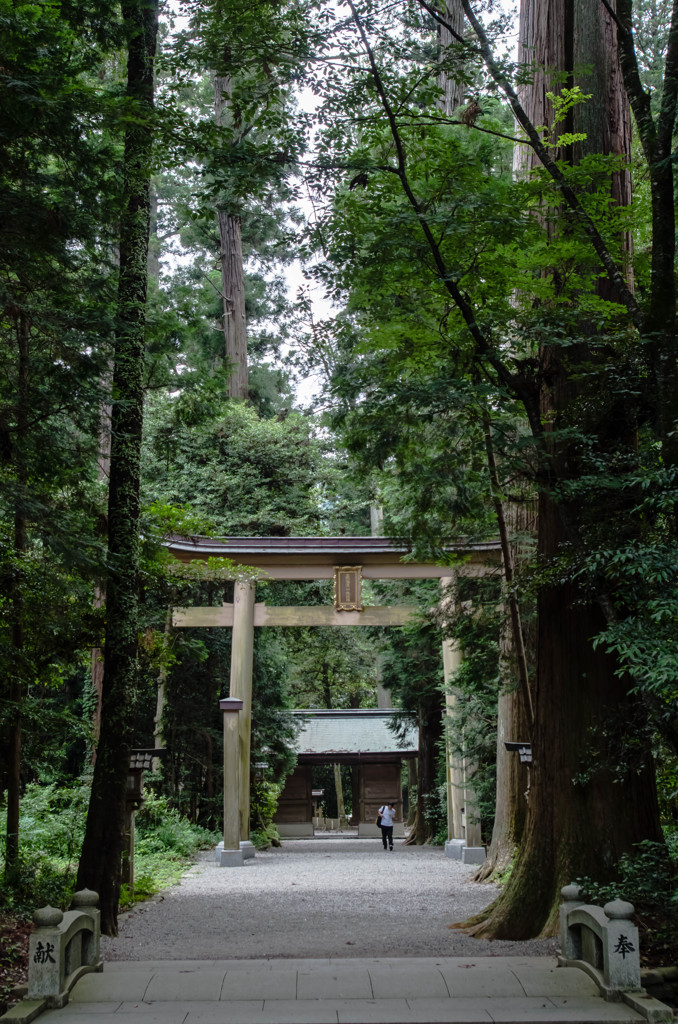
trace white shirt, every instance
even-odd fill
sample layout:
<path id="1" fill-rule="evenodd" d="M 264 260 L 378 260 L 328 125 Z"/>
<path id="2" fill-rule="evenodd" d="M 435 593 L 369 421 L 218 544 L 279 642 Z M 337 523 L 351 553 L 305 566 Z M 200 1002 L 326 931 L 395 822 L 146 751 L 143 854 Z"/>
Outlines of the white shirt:
<path id="1" fill-rule="evenodd" d="M 381 824 L 385 826 L 393 826 L 393 817 L 395 812 L 395 808 L 391 808 L 387 805 L 383 805 L 379 810 L 380 815 L 381 813 L 382 820 Z"/>

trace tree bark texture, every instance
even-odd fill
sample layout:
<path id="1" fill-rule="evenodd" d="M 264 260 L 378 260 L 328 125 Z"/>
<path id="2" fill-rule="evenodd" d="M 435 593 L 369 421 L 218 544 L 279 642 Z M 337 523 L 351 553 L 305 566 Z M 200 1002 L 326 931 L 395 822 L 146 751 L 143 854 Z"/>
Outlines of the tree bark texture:
<path id="1" fill-rule="evenodd" d="M 617 779 L 611 766 L 616 750 L 603 750 L 603 738 L 611 722 L 621 723 L 637 737 L 643 733 L 644 714 L 639 702 L 627 693 L 628 680 L 618 677 L 614 660 L 593 649 L 591 638 L 604 629 L 603 614 L 597 605 L 584 605 L 572 584 L 555 582 L 541 587 L 537 601 L 537 664 L 532 775 L 523 840 L 514 870 L 500 899 L 479 919 L 472 932 L 480 936 L 517 939 L 556 932 L 561 887 L 581 875 L 605 880 L 615 877 L 620 856 L 642 840 L 662 841 L 650 751 L 631 772 Z M 580 84 L 584 92 L 599 92 L 592 104 L 576 107 L 568 130 L 587 132 L 587 142 L 578 145 L 577 157 L 586 152 L 629 154 L 628 113 L 618 70 L 614 23 L 601 4 L 590 4 L 588 0 L 522 0 L 520 59 L 569 74 L 569 85 Z M 543 445 L 543 471 L 550 481 L 541 488 L 538 512 L 538 561 L 547 567 L 571 540 L 578 508 L 553 499 L 553 483 L 577 475 L 575 446 L 558 438 L 559 429 L 577 425 L 578 369 L 591 358 L 587 344 L 567 347 L 547 346 L 541 352 L 541 420 L 547 425 Z M 549 88 L 545 72 L 537 70 L 533 85 L 525 88 L 523 104 L 533 124 L 548 124 L 552 115 L 546 95 Z M 622 173 L 613 189 L 620 203 L 628 194 L 627 176 Z M 600 425 L 599 443 L 605 448 L 605 424 Z M 578 69 L 590 66 L 588 77 Z"/>
<path id="2" fill-rule="evenodd" d="M 5 868 L 7 873 L 19 863 L 19 841 L 23 707 L 24 687 L 24 602 L 23 583 L 25 571 L 24 561 L 28 547 L 27 523 L 20 489 L 25 481 L 27 472 L 25 450 L 28 431 L 30 365 L 30 326 L 25 314 L 20 314 L 16 320 L 17 356 L 17 388 L 15 462 L 16 478 L 19 488 L 14 511 L 14 558 L 16 563 L 15 576 L 11 586 L 12 618 L 12 645 L 15 670 L 10 678 L 8 687 L 9 711 L 7 754 L 7 802 Z"/>
<path id="3" fill-rule="evenodd" d="M 436 693 L 431 698 L 420 703 L 418 711 L 419 741 L 417 762 L 417 797 L 413 829 L 406 843 L 421 845 L 431 840 L 436 835 L 431 811 L 435 800 L 436 778 L 436 752 L 443 733 L 443 722 L 442 703 Z"/>
<path id="4" fill-rule="evenodd" d="M 526 797 L 529 779 L 529 768 L 522 763 L 516 751 L 507 751 L 504 745 L 506 740 L 519 740 L 524 737 L 527 723 L 522 696 L 518 688 L 500 693 L 498 700 L 497 727 L 497 762 L 496 807 L 491 841 L 485 861 L 474 877 L 474 881 L 484 881 L 505 871 L 511 864 L 522 837 L 527 806 Z"/>
<path id="5" fill-rule="evenodd" d="M 96 751 L 100 733 L 104 670 L 103 665 L 103 650 L 94 647 L 91 651 L 91 679 L 95 700 L 92 722 L 92 764 L 96 759 Z M 112 407 L 109 399 L 100 403 L 99 434 L 99 444 L 97 462 L 97 477 L 99 481 L 110 480 L 111 428 Z M 96 581 L 94 588 L 94 608 L 104 607 L 106 603 L 105 584 L 101 581 Z M 111 373 L 107 373 L 102 381 L 102 386 L 106 392 L 110 392 L 111 384 Z M 105 524 L 102 528 L 102 534 L 105 529 Z"/>
<path id="6" fill-rule="evenodd" d="M 523 841 L 515 868 L 489 919 L 472 929 L 477 936 L 519 939 L 541 934 L 556 934 L 560 887 L 577 877 L 587 875 L 597 879 L 614 878 L 621 855 L 643 839 L 662 841 L 652 767 L 648 756 L 645 766 L 618 781 L 607 767 L 595 767 L 589 778 L 586 773 L 609 717 L 642 726 L 643 714 L 639 704 L 626 693 L 625 680 L 616 677 L 612 660 L 593 648 L 589 638 L 604 626 L 596 621 L 597 609 L 576 604 L 578 596 L 569 586 L 554 586 L 541 592 L 539 599 L 538 671 L 531 785 Z M 562 531 L 557 509 L 546 494 L 540 502 L 540 555 L 545 559 L 559 550 Z"/>
<path id="7" fill-rule="evenodd" d="M 116 935 L 125 817 L 126 788 L 131 742 L 131 716 L 136 688 L 138 635 L 139 500 L 140 460 L 143 416 L 143 381 L 150 204 L 154 86 L 153 69 L 158 23 L 157 0 L 123 0 L 121 7 L 128 44 L 127 95 L 135 115 L 125 133 L 124 172 L 124 203 L 120 231 L 120 263 L 112 399 L 112 433 L 108 515 L 107 613 L 101 727 L 84 840 L 78 872 L 77 889 L 87 887 L 99 893 L 102 933 Z"/>
<path id="8" fill-rule="evenodd" d="M 158 673 L 157 684 L 156 709 L 153 722 L 154 730 L 154 745 L 157 750 L 165 747 L 165 741 L 163 730 L 163 722 L 165 703 L 165 691 L 167 676 L 167 669 L 164 662 Z M 172 634 L 172 608 L 168 607 L 164 629 L 166 639 Z M 153 758 L 153 772 L 160 771 L 160 758 Z M 207 761 L 211 771 L 212 763 L 210 757 Z"/>
<path id="9" fill-rule="evenodd" d="M 452 32 L 461 37 L 464 29 L 463 9 L 459 0 L 446 0 L 445 9 L 445 20 L 447 24 L 438 26 L 440 51 L 441 60 L 445 61 L 448 66 L 441 70 L 437 80 L 441 93 L 440 106 L 445 116 L 452 116 L 455 111 L 464 101 L 464 83 L 457 80 L 454 74 L 454 49 L 449 49 L 459 43 Z"/>
<path id="10" fill-rule="evenodd" d="M 232 371 L 228 386 L 228 397 L 244 399 L 248 397 L 248 370 L 244 278 L 240 218 L 219 210 L 218 217 L 220 244 L 220 260 L 222 279 L 223 316 L 225 347 L 225 357 L 231 366 Z"/>
<path id="11" fill-rule="evenodd" d="M 523 835 L 530 782 L 529 767 L 521 761 L 516 751 L 506 751 L 505 741 L 531 741 L 533 729 L 531 709 L 527 706 L 525 689 L 520 683 L 520 674 L 516 661 L 515 625 L 507 608 L 500 636 L 500 692 L 498 698 L 497 731 L 497 772 L 495 814 L 492 837 L 486 860 L 475 876 L 475 881 L 482 881 L 506 870 L 512 863 Z M 530 554 L 531 544 L 526 545 L 526 539 L 537 537 L 536 499 L 526 495 L 521 500 L 505 502 L 506 527 L 511 553 L 510 561 L 518 578 Z M 520 624 L 523 652 L 528 678 L 528 687 L 532 687 L 536 670 L 536 635 L 534 614 L 520 614 Z"/>
<path id="12" fill-rule="evenodd" d="M 491 841 L 485 861 L 475 876 L 475 881 L 484 881 L 497 874 L 504 872 L 511 864 L 522 839 L 527 811 L 528 791 L 530 784 L 529 767 L 521 762 L 517 752 L 506 750 L 505 741 L 523 741 L 528 734 L 529 724 L 522 693 L 515 683 L 512 688 L 501 690 L 498 699 L 497 724 L 497 771 L 495 815 Z"/>
<path id="13" fill-rule="evenodd" d="M 241 218 L 233 213 L 219 208 L 217 214 L 220 245 L 219 257 L 222 281 L 223 323 L 225 346 L 225 357 L 232 369 L 228 387 L 228 397 L 244 399 L 248 397 L 248 370 L 247 337 Z M 218 125 L 222 125 L 228 114 L 230 78 L 215 76 L 215 117 Z"/>
<path id="14" fill-rule="evenodd" d="M 621 69 L 649 171 L 652 211 L 652 256 L 650 301 L 644 328 L 650 342 L 656 403 L 656 425 L 662 439 L 663 457 L 666 465 L 678 465 L 678 431 L 674 430 L 678 405 L 678 368 L 676 358 L 676 282 L 675 271 L 676 237 L 673 144 L 678 98 L 678 0 L 673 0 L 665 61 L 665 68 L 660 108 L 658 117 L 653 117 L 650 92 L 642 86 L 633 40 L 633 0 L 616 0 L 616 8 L 622 28 L 619 35 Z"/>
<path id="15" fill-rule="evenodd" d="M 553 105 L 546 93 L 560 93 L 562 72 L 567 74 L 566 87 L 579 86 L 584 94 L 592 94 L 590 99 L 573 107 L 566 122 L 561 125 L 561 132 L 586 132 L 587 139 L 566 150 L 557 150 L 558 158 L 577 161 L 586 153 L 602 153 L 631 159 L 631 126 L 630 109 L 623 83 L 614 20 L 601 2 L 588 3 L 583 0 L 522 0 L 521 7 L 518 58 L 519 64 L 534 64 L 532 81 L 518 89 L 523 106 L 534 125 L 553 125 Z M 631 174 L 626 167 L 612 176 L 611 193 L 616 203 L 625 207 L 631 203 Z M 531 147 L 518 146 L 513 164 L 523 172 L 530 171 L 540 163 Z M 622 248 L 626 255 L 627 280 L 631 281 L 631 235 L 626 234 Z M 601 287 L 610 293 L 603 297 L 615 300 L 613 287 L 606 281 Z"/>
<path id="16" fill-rule="evenodd" d="M 410 757 L 407 761 L 407 781 L 408 809 L 407 818 L 405 823 L 407 827 L 411 827 L 415 824 L 416 814 L 416 796 L 418 789 L 417 760 Z"/>

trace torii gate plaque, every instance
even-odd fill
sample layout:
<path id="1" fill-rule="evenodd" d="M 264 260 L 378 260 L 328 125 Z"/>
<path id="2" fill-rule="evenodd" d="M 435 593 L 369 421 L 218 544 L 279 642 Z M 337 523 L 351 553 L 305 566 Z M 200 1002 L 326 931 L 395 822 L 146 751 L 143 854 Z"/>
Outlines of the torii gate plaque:
<path id="1" fill-rule="evenodd" d="M 363 611 L 362 600 L 362 566 L 336 566 L 334 572 L 334 607 L 339 611 Z"/>
<path id="2" fill-rule="evenodd" d="M 185 561 L 226 556 L 238 565 L 260 568 L 262 578 L 284 580 L 338 579 L 339 588 L 335 593 L 335 606 L 303 606 L 283 607 L 255 604 L 255 582 L 235 581 L 233 603 L 215 607 L 186 607 L 173 610 L 174 627 L 224 626 L 233 627 L 230 682 L 230 697 L 243 700 L 243 709 L 239 716 L 240 765 L 239 780 L 240 835 L 243 842 L 249 837 L 250 767 L 253 647 L 254 628 L 260 626 L 403 626 L 417 609 L 411 606 L 379 606 L 363 608 L 358 581 L 364 579 L 399 579 L 448 578 L 455 570 L 428 562 L 402 561 L 411 551 L 406 545 L 384 537 L 232 537 L 220 539 L 174 536 L 165 545 L 178 560 Z M 497 562 L 500 557 L 499 541 L 450 545 L 448 552 L 464 557 L 464 571 L 485 571 L 489 562 Z"/>

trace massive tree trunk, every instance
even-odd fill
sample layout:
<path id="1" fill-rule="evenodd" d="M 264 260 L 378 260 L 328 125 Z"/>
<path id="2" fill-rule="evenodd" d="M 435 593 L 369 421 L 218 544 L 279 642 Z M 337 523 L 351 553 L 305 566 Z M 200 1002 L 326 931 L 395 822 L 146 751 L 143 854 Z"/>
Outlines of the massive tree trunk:
<path id="1" fill-rule="evenodd" d="M 127 94 L 136 114 L 125 134 L 124 175 L 124 207 L 121 220 L 118 307 L 114 359 L 112 429 L 108 515 L 108 547 L 107 610 L 101 728 L 84 840 L 78 872 L 77 888 L 87 887 L 99 893 L 103 934 L 117 935 L 117 917 L 121 875 L 126 789 L 131 742 L 131 712 L 135 697 L 137 668 L 140 458 L 143 416 L 143 377 L 150 206 L 154 80 L 153 69 L 158 20 L 157 0 L 124 0 L 121 6 L 128 43 Z"/>
<path id="2" fill-rule="evenodd" d="M 640 702 L 628 694 L 628 680 L 617 675 L 615 661 L 592 647 L 591 639 L 606 625 L 599 605 L 582 603 L 582 596 L 571 584 L 554 582 L 541 588 L 538 597 L 537 671 L 532 776 L 524 837 L 514 870 L 500 899 L 481 916 L 472 931 L 479 936 L 517 939 L 556 932 L 560 887 L 578 876 L 613 878 L 621 855 L 643 839 L 662 841 L 650 751 L 639 756 L 634 770 L 615 778 L 612 762 L 631 732 L 642 745 L 644 715 Z M 569 75 L 568 85 L 579 84 L 585 93 L 599 92 L 591 106 L 574 108 L 570 130 L 587 132 L 587 142 L 578 147 L 577 157 L 585 152 L 628 153 L 628 113 L 618 74 L 615 24 L 603 6 L 586 0 L 522 0 L 521 44 L 532 48 L 519 56 Z M 577 374 L 590 364 L 590 347 L 583 343 L 566 347 L 546 346 L 540 354 L 542 422 L 549 425 L 543 445 L 543 473 L 548 482 L 540 492 L 538 515 L 538 559 L 544 568 L 560 555 L 576 533 L 577 506 L 555 498 L 553 484 L 577 475 L 578 454 L 575 444 L 558 436 L 558 429 L 583 425 L 575 404 L 582 398 Z M 533 124 L 549 123 L 548 80 L 540 70 L 522 99 Z M 629 195 L 626 172 L 616 176 L 613 193 L 620 203 Z M 595 443 L 605 451 L 609 427 L 601 423 Z M 617 730 L 616 743 L 604 750 L 604 737 Z"/>
<path id="3" fill-rule="evenodd" d="M 614 877 L 620 857 L 642 839 L 661 841 L 653 772 L 649 757 L 623 778 L 616 779 L 609 765 L 595 765 L 599 739 L 611 723 L 637 723 L 642 735 L 643 712 L 638 702 L 627 695 L 625 681 L 616 676 L 613 660 L 593 649 L 589 638 L 603 627 L 602 616 L 595 607 L 577 604 L 578 595 L 568 584 L 543 589 L 539 597 L 538 683 L 533 749 L 532 781 L 523 841 L 515 867 L 505 889 L 487 917 L 472 930 L 474 934 L 485 937 L 518 939 L 556 932 L 560 887 L 576 877 L 587 875 L 598 879 Z M 561 549 L 562 529 L 557 508 L 548 495 L 543 495 L 540 505 L 540 557 L 546 559 Z"/>
<path id="4" fill-rule="evenodd" d="M 497 712 L 496 781 L 495 814 L 491 844 L 485 861 L 474 880 L 482 881 L 507 868 L 512 861 L 522 836 L 526 809 L 526 787 L 529 783 L 529 771 L 514 751 L 506 750 L 506 741 L 531 743 L 534 725 L 534 701 L 532 686 L 535 664 L 535 636 L 532 628 L 527 639 L 516 584 L 516 565 L 525 560 L 526 552 L 522 550 L 522 536 L 536 535 L 536 523 L 532 509 L 534 503 L 525 498 L 520 501 L 504 502 L 501 496 L 504 489 L 499 479 L 489 414 L 483 416 L 488 470 L 501 544 L 504 574 L 505 618 L 500 639 L 500 689 Z"/>
<path id="5" fill-rule="evenodd" d="M 101 382 L 102 389 L 108 396 L 100 402 L 99 423 L 99 440 L 97 460 L 97 480 L 108 481 L 110 476 L 111 433 L 111 424 L 112 408 L 110 403 L 111 373 L 106 373 Z M 100 734 L 104 671 L 103 662 L 103 650 L 97 647 L 91 649 L 91 680 L 95 698 L 95 703 L 92 720 L 92 764 L 96 759 L 96 750 Z M 105 607 L 106 602 L 105 583 L 99 580 L 95 582 L 93 603 L 95 608 Z M 106 528 L 105 524 L 100 528 L 103 535 Z"/>
<path id="6" fill-rule="evenodd" d="M 521 762 L 517 752 L 505 750 L 505 741 L 526 741 L 530 730 L 523 697 L 520 690 L 513 681 L 511 687 L 500 692 L 498 700 L 497 729 L 497 782 L 495 812 L 492 837 L 485 861 L 475 876 L 475 881 L 483 881 L 506 870 L 512 862 L 522 837 L 527 809 L 528 790 L 530 782 L 528 766 Z"/>
<path id="7" fill-rule="evenodd" d="M 228 397 L 248 398 L 248 373 L 247 338 L 241 217 L 227 210 L 219 208 L 217 214 L 220 243 L 219 256 L 222 280 L 223 323 L 225 347 L 224 352 L 226 360 L 230 363 L 232 371 L 228 386 Z M 215 114 L 217 125 L 222 124 L 227 114 L 230 90 L 230 78 L 215 76 L 214 84 L 215 94 Z"/>

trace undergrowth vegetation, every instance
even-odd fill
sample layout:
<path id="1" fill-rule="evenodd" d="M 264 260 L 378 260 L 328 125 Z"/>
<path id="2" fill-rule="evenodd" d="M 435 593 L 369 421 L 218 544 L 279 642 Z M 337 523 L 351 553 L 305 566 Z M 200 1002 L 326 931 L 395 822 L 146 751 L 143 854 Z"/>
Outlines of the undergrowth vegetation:
<path id="1" fill-rule="evenodd" d="M 678 932 L 678 827 L 665 827 L 666 845 L 647 841 L 639 843 L 631 854 L 624 855 L 620 860 L 617 880 L 604 884 L 597 883 L 588 878 L 578 878 L 578 883 L 583 887 L 585 900 L 602 905 L 617 898 L 634 904 L 636 919 L 639 925 L 641 957 L 645 962 L 654 965 L 673 963 Z"/>
<path id="2" fill-rule="evenodd" d="M 30 915 L 38 907 L 50 905 L 64 909 L 69 906 L 75 882 L 78 855 L 83 837 L 89 789 L 87 781 L 81 781 L 70 787 L 32 784 L 27 787 L 22 803 L 21 823 L 22 835 L 22 855 L 15 868 L 5 873 L 0 883 L 0 916 L 22 918 Z M 145 898 L 176 881 L 197 851 L 215 845 L 219 836 L 185 819 L 162 798 L 147 790 L 143 807 L 135 815 L 135 883 L 133 894 L 128 886 L 123 886 L 120 903 L 124 906 Z"/>

